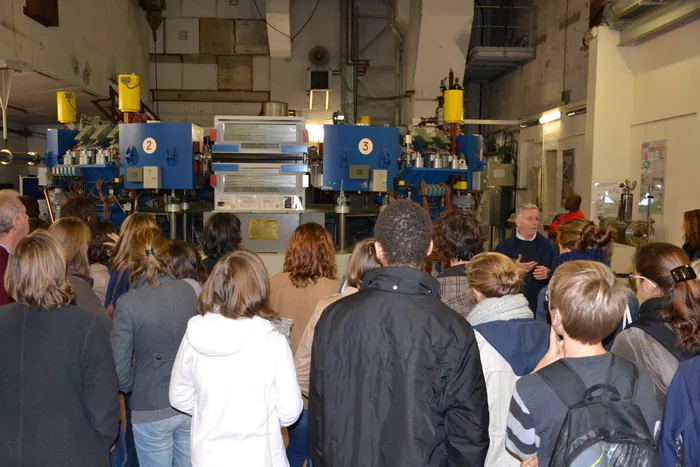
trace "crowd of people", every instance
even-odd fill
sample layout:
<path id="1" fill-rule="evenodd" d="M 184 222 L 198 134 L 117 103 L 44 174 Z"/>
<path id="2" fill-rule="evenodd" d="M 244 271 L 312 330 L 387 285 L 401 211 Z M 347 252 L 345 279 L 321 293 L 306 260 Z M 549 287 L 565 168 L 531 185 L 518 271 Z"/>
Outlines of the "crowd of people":
<path id="1" fill-rule="evenodd" d="M 283 272 L 271 277 L 259 255 L 241 248 L 241 223 L 233 213 L 216 213 L 205 222 L 203 253 L 187 242 L 165 239 L 152 214 L 134 212 L 116 232 L 85 198 L 72 198 L 61 207 L 61 218 L 47 226 L 31 220 L 33 208 L 13 192 L 0 192 L 0 375 L 0 466 L 217 467 L 227 465 L 270 467 L 449 466 L 689 466 L 700 462 L 700 291 L 695 252 L 700 250 L 700 211 L 685 213 L 685 245 L 651 243 L 635 251 L 631 286 L 622 284 L 610 268 L 615 231 L 599 227 L 579 214 L 580 198 L 567 201 L 568 215 L 558 218 L 553 243 L 540 234 L 539 208 L 527 203 L 516 210 L 514 233 L 492 252 L 484 252 L 480 223 L 469 210 L 444 213 L 434 225 L 425 209 L 408 199 L 391 202 L 376 221 L 374 237 L 355 244 L 345 277 L 339 277 L 333 241 L 323 226 L 311 223 L 296 228 L 285 254 Z M 435 277 L 424 270 L 425 260 L 436 247 L 449 262 Z"/>

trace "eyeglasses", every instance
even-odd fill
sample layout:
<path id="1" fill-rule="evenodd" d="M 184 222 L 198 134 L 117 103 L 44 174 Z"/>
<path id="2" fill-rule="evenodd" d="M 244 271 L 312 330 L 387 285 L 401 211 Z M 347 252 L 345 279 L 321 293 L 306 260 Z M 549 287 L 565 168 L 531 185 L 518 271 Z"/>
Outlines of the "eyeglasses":
<path id="1" fill-rule="evenodd" d="M 653 288 L 657 288 L 657 285 L 652 281 L 645 277 L 638 275 L 634 275 L 630 274 L 629 277 L 631 279 L 637 279 L 641 281 L 646 280 Z"/>

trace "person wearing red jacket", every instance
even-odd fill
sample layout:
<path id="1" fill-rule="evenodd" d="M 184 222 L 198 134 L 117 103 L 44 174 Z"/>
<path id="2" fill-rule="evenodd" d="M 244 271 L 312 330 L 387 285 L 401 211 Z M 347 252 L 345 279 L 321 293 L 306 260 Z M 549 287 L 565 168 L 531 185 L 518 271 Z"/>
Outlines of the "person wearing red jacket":
<path id="1" fill-rule="evenodd" d="M 563 213 L 556 216 L 551 223 L 548 230 L 550 237 L 556 237 L 560 225 L 572 219 L 585 219 L 585 215 L 580 209 L 582 199 L 580 195 L 575 193 L 568 196 L 565 202 L 565 208 L 568 212 Z"/>
<path id="2" fill-rule="evenodd" d="M 0 194 L 0 306 L 6 305 L 14 301 L 8 296 L 3 279 L 6 270 L 10 254 L 22 238 L 29 234 L 29 218 L 27 215 L 25 206 L 21 202 L 17 193 L 13 191 L 2 191 Z"/>

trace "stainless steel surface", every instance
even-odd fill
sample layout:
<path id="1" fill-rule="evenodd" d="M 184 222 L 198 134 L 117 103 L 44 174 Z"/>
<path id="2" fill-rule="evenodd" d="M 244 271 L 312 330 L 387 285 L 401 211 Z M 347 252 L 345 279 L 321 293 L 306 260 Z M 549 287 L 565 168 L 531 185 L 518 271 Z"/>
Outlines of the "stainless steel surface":
<path id="1" fill-rule="evenodd" d="M 347 232 L 346 213 L 337 213 L 336 233 L 336 237 L 338 240 L 338 249 L 343 252 L 347 246 Z"/>
<path id="2" fill-rule="evenodd" d="M 170 239 L 172 240 L 176 240 L 177 238 L 177 213 L 175 212 L 170 212 L 169 215 L 169 223 Z"/>
<path id="3" fill-rule="evenodd" d="M 633 209 L 633 194 L 631 193 L 628 194 L 624 193 L 621 196 L 621 202 L 618 219 L 621 221 L 631 221 L 632 217 Z"/>
<path id="4" fill-rule="evenodd" d="M 262 104 L 262 116 L 281 116 L 285 117 L 288 116 L 288 104 L 283 102 L 266 102 Z"/>
<path id="5" fill-rule="evenodd" d="M 41 162 L 41 157 L 38 153 L 30 152 L 25 152 L 11 151 L 7 149 L 2 149 L 0 152 L 0 163 L 4 165 L 15 163 L 23 163 L 32 165 Z"/>
<path id="6" fill-rule="evenodd" d="M 15 70 L 12 68 L 0 68 L 0 105 L 2 116 L 3 140 L 5 143 L 3 148 L 7 148 L 7 143 L 8 137 L 7 132 L 8 128 L 7 121 L 7 112 L 9 99 L 12 80 Z"/>
<path id="7" fill-rule="evenodd" d="M 188 226 L 189 218 L 188 213 L 186 210 L 182 212 L 182 221 L 183 219 L 182 227 L 182 231 L 183 233 L 182 238 L 184 241 L 188 241 Z"/>

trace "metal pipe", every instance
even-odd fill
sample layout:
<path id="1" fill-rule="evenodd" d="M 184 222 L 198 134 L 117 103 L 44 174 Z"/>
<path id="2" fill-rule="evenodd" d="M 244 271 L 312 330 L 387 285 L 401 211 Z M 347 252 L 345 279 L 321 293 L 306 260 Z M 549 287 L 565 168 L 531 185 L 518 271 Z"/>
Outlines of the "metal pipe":
<path id="1" fill-rule="evenodd" d="M 183 211 L 182 215 L 183 223 L 182 227 L 183 231 L 183 240 L 187 242 L 188 232 L 188 215 L 187 211 Z"/>
<path id="2" fill-rule="evenodd" d="M 55 220 L 55 217 L 53 211 L 52 205 L 50 199 L 49 191 L 53 189 L 53 188 L 46 187 L 43 189 L 43 193 L 47 203 L 47 207 L 48 213 L 52 224 Z"/>
<path id="3" fill-rule="evenodd" d="M 341 252 L 345 250 L 347 246 L 347 240 L 346 235 L 347 231 L 346 220 L 346 213 L 338 213 L 337 233 L 339 250 Z"/>
<path id="4" fill-rule="evenodd" d="M 170 212 L 169 215 L 169 223 L 170 239 L 172 240 L 176 240 L 177 238 L 177 213 L 175 212 Z"/>
<path id="5" fill-rule="evenodd" d="M 8 149 L 2 149 L 0 152 L 0 164 L 7 165 L 15 163 L 23 163 L 31 165 L 37 164 L 41 162 L 41 157 L 38 153 L 32 152 L 27 152 L 11 151 Z"/>

